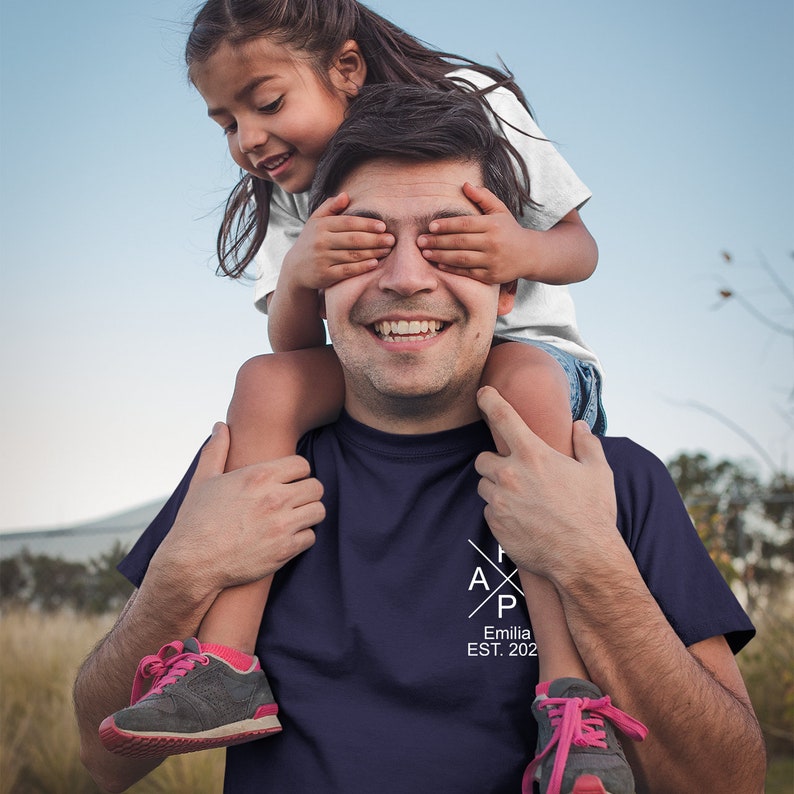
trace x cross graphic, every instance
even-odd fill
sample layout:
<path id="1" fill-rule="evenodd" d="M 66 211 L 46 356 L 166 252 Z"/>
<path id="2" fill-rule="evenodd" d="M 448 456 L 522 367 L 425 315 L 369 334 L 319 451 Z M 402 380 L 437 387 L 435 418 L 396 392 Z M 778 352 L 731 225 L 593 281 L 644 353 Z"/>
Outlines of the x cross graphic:
<path id="1" fill-rule="evenodd" d="M 480 610 L 505 584 L 509 584 L 523 597 L 524 593 L 516 583 L 512 581 L 512 577 L 518 573 L 518 569 L 515 570 L 508 576 L 470 539 L 468 541 L 477 552 L 502 576 L 503 580 L 480 604 L 468 617 L 470 618 Z"/>

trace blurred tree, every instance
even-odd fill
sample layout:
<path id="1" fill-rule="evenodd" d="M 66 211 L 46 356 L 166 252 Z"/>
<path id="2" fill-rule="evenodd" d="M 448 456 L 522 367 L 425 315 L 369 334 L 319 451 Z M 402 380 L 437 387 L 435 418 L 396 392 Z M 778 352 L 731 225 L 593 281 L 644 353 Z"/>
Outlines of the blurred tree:
<path id="1" fill-rule="evenodd" d="M 91 560 L 88 567 L 88 577 L 89 585 L 87 602 L 85 608 L 92 613 L 98 614 L 109 611 L 117 611 L 121 609 L 133 591 L 133 586 L 118 571 L 116 567 L 120 561 L 126 554 L 127 550 L 121 542 L 117 540 L 111 550 Z"/>
<path id="2" fill-rule="evenodd" d="M 50 612 L 66 607 L 81 612 L 100 614 L 110 611 L 118 611 L 132 592 L 133 587 L 115 568 L 126 551 L 118 540 L 112 549 L 87 563 L 67 561 L 60 557 L 53 557 L 43 554 L 31 554 L 26 548 L 14 556 L 0 561 L 0 601 L 6 606 L 18 603 L 25 603 L 43 611 Z"/>
<path id="3" fill-rule="evenodd" d="M 668 468 L 683 498 L 700 536 L 712 557 L 730 584 L 741 583 L 751 612 L 760 599 L 765 600 L 777 587 L 787 585 L 794 574 L 794 477 L 779 471 L 764 483 L 749 464 L 725 460 L 714 462 L 704 453 L 690 454 L 685 453 L 668 462 Z"/>
<path id="4" fill-rule="evenodd" d="M 794 575 L 794 476 L 777 472 L 764 482 L 749 464 L 723 460 L 714 462 L 705 454 L 680 454 L 667 465 L 682 495 L 699 534 L 721 572 L 743 600 L 759 635 L 740 655 L 740 665 L 765 736 L 770 759 L 791 759 L 794 748 L 794 597 L 791 586 Z"/>
<path id="5" fill-rule="evenodd" d="M 67 561 L 59 557 L 54 558 L 41 554 L 34 555 L 24 551 L 21 556 L 22 568 L 28 577 L 31 602 L 44 611 L 53 611 L 66 606 L 82 609 L 85 602 L 85 583 L 86 567 L 83 563 Z"/>
<path id="6" fill-rule="evenodd" d="M 0 599 L 4 602 L 25 600 L 25 592 L 26 578 L 21 567 L 19 559 L 15 557 L 0 560 Z"/>

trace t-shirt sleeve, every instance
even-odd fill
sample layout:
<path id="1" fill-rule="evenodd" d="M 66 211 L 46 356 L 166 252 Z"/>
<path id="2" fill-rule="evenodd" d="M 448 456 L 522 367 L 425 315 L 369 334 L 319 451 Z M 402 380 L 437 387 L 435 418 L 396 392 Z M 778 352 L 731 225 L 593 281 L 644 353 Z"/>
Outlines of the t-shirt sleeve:
<path id="1" fill-rule="evenodd" d="M 187 493 L 198 463 L 201 451 L 209 439 L 207 439 L 199 449 L 179 484 L 159 512 L 138 539 L 126 556 L 122 559 L 117 568 L 134 586 L 140 587 L 154 553 L 167 535 L 174 523 L 177 515 Z M 311 436 L 307 435 L 298 442 L 297 454 L 305 454 Z"/>
<path id="2" fill-rule="evenodd" d="M 116 568 L 136 587 L 140 587 L 151 559 L 160 544 L 172 527 L 188 489 L 200 455 L 199 451 L 178 486 L 157 515 L 139 538 L 130 551 L 122 560 Z"/>
<path id="3" fill-rule="evenodd" d="M 485 94 L 484 98 L 494 114 L 494 122 L 520 155 L 527 167 L 530 180 L 530 196 L 535 205 L 524 207 L 524 216 L 518 221 L 527 228 L 542 231 L 550 229 L 572 210 L 581 208 L 593 195 L 551 141 L 547 139 L 530 114 L 508 88 L 500 87 Z M 490 78 L 470 69 L 460 69 L 450 74 L 450 77 L 473 84 L 479 89 L 494 84 Z"/>
<path id="4" fill-rule="evenodd" d="M 661 460 L 629 439 L 621 438 L 603 438 L 604 449 L 614 473 L 618 508 L 618 526 L 637 563 L 641 575 L 671 625 L 686 646 L 723 634 L 735 654 L 756 634 L 753 625 L 707 552 L 695 529 L 672 479 Z"/>
<path id="5" fill-rule="evenodd" d="M 308 198 L 306 194 L 291 196 L 274 187 L 271 199 L 267 232 L 262 245 L 255 255 L 256 280 L 254 288 L 254 305 L 260 311 L 267 314 L 267 295 L 275 291 L 284 258 L 301 233 L 305 223 L 304 215 L 308 212 Z"/>
<path id="6" fill-rule="evenodd" d="M 524 217 L 518 220 L 528 228 L 544 231 L 552 227 L 571 211 L 580 208 L 588 201 L 592 194 L 552 143 L 544 135 L 533 119 L 509 90 L 500 87 L 486 97 L 496 114 L 509 123 L 500 122 L 503 133 L 521 155 L 528 168 L 530 180 L 530 196 L 535 206 L 524 207 Z"/>

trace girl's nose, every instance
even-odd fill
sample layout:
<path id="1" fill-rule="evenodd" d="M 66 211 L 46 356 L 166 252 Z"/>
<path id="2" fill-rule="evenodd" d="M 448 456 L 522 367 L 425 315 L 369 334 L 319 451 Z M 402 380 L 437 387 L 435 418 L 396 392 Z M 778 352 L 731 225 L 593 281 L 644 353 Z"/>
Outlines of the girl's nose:
<path id="1" fill-rule="evenodd" d="M 381 262 L 379 269 L 379 287 L 383 290 L 395 292 L 406 297 L 422 291 L 433 291 L 438 285 L 438 272 L 434 266 L 423 257 L 420 250 L 416 244 L 415 239 L 407 235 L 408 239 L 398 240 L 392 250 Z"/>
<path id="2" fill-rule="evenodd" d="M 252 122 L 238 123 L 238 146 L 243 154 L 249 154 L 262 147 L 268 141 L 268 135 L 266 130 L 263 125 Z"/>

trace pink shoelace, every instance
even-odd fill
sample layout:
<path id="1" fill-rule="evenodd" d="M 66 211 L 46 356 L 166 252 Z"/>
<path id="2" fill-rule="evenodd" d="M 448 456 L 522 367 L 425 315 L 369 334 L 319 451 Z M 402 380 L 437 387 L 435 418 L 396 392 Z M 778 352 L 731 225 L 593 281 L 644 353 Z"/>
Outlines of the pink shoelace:
<path id="1" fill-rule="evenodd" d="M 550 721 L 554 731 L 545 749 L 528 766 L 523 777 L 522 788 L 523 794 L 531 794 L 535 770 L 556 745 L 557 751 L 546 794 L 560 794 L 565 767 L 571 746 L 607 748 L 606 735 L 603 719 L 609 719 L 623 734 L 640 742 L 647 736 L 647 728 L 640 722 L 612 705 L 609 695 L 596 700 L 576 697 L 568 698 L 547 698 L 539 704 L 540 708 L 548 709 Z M 588 717 L 583 717 L 584 710 L 590 712 Z"/>
<path id="2" fill-rule="evenodd" d="M 146 679 L 153 679 L 150 688 L 145 692 L 145 696 L 161 692 L 166 685 L 173 683 L 180 677 L 193 669 L 198 664 L 207 665 L 210 661 L 205 655 L 188 652 L 184 652 L 184 644 L 180 641 L 174 641 L 162 647 L 156 655 L 149 655 L 140 660 L 133 684 L 130 705 L 137 703 L 144 695 L 143 689 Z"/>

